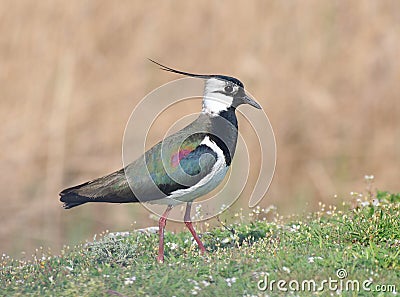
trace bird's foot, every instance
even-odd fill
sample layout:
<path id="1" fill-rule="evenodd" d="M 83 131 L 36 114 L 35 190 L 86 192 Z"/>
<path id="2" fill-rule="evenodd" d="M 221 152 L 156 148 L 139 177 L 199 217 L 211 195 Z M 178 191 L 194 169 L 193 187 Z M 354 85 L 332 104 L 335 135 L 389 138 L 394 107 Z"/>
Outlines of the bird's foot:
<path id="1" fill-rule="evenodd" d="M 158 255 L 157 258 L 157 262 L 161 264 L 164 263 L 164 255 Z"/>
<path id="2" fill-rule="evenodd" d="M 193 237 L 197 243 L 199 247 L 200 251 L 202 255 L 206 252 L 206 250 L 204 246 L 196 232 L 193 227 L 192 222 L 188 221 L 184 222 L 191 233 Z"/>
<path id="3" fill-rule="evenodd" d="M 201 255 L 204 255 L 206 252 L 206 250 L 204 246 L 202 245 L 200 246 L 199 247 Z"/>

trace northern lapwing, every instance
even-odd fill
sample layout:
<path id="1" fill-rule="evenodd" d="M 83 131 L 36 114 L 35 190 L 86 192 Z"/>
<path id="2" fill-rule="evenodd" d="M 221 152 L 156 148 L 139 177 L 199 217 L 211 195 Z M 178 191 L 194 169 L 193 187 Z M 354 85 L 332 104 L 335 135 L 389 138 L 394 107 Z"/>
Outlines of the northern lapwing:
<path id="1" fill-rule="evenodd" d="M 141 202 L 168 205 L 159 222 L 159 247 L 157 261 L 164 262 L 164 230 L 168 214 L 175 205 L 186 203 L 184 221 L 197 243 L 202 254 L 207 251 L 193 228 L 190 215 L 192 202 L 197 198 L 206 194 L 219 185 L 224 178 L 231 164 L 235 151 L 238 135 L 238 123 L 235 111 L 240 104 L 248 104 L 260 110 L 260 105 L 245 92 L 243 83 L 235 78 L 223 75 L 208 75 L 188 73 L 170 68 L 151 60 L 163 70 L 204 80 L 205 84 L 202 103 L 202 111 L 196 120 L 177 132 L 167 137 L 148 150 L 139 158 L 123 168 L 106 176 L 63 190 L 60 194 L 60 200 L 66 210 L 88 202 L 129 203 Z"/>

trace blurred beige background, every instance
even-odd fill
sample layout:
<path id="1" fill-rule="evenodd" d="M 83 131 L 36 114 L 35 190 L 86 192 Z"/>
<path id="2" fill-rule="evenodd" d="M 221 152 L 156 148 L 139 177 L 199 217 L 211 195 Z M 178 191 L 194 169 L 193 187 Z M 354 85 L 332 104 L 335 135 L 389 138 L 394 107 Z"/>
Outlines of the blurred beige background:
<path id="1" fill-rule="evenodd" d="M 19 256 L 22 250 L 30 254 L 40 245 L 58 250 L 63 244 L 74 244 L 105 230 L 119 231 L 156 225 L 142 207 L 133 205 L 88 205 L 68 211 L 62 209 L 57 195 L 61 189 L 103 175 L 121 167 L 121 143 L 125 125 L 133 108 L 149 91 L 179 76 L 160 71 L 145 58 L 153 58 L 172 67 L 198 73 L 221 73 L 239 77 L 269 115 L 276 136 L 278 153 L 276 173 L 269 192 L 262 201 L 261 206 L 276 205 L 280 214 L 301 213 L 318 207 L 318 201 L 337 204 L 350 198 L 349 192 L 364 190 L 363 178 L 365 174 L 375 174 L 377 188 L 399 191 L 400 139 L 400 2 L 394 1 L 197 1 L 9 1 L 0 2 L 0 111 L 1 123 L 0 178 L 1 196 L 0 251 Z M 249 199 L 241 197 L 244 206 Z M 172 224 L 168 229 L 181 228 Z"/>

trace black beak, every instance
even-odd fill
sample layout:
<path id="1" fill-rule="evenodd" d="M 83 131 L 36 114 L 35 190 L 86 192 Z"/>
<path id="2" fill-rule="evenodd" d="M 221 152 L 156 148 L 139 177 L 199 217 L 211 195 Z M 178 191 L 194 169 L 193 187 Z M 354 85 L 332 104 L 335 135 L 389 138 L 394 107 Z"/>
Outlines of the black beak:
<path id="1" fill-rule="evenodd" d="M 248 104 L 258 109 L 262 109 L 262 108 L 256 101 L 246 94 L 242 99 L 244 104 Z"/>

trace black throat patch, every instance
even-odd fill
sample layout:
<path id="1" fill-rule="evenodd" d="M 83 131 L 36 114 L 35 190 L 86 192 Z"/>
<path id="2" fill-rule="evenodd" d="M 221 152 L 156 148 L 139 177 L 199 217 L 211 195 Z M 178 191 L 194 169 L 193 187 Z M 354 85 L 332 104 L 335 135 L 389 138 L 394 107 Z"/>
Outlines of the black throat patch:
<path id="1" fill-rule="evenodd" d="M 220 112 L 219 116 L 211 118 L 212 128 L 212 133 L 209 134 L 210 139 L 217 144 L 217 145 L 223 152 L 227 166 L 230 166 L 235 152 L 237 140 L 238 130 L 238 123 L 237 118 L 235 112 L 235 108 L 231 106 L 225 111 Z"/>

